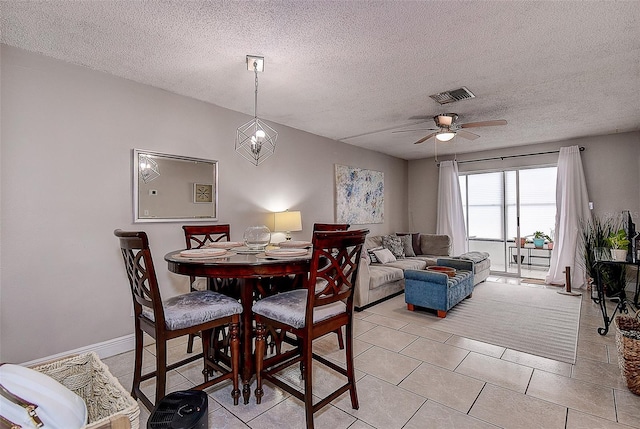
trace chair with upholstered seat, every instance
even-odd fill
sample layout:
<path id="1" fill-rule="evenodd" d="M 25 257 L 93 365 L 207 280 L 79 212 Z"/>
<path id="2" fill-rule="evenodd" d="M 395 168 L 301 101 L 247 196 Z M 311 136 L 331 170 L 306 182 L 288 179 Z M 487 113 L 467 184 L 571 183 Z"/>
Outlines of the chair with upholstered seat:
<path id="1" fill-rule="evenodd" d="M 217 224 L 215 225 L 182 225 L 184 232 L 187 249 L 196 249 L 204 247 L 212 243 L 230 241 L 230 224 Z M 239 297 L 239 291 L 231 289 L 236 288 L 237 282 L 235 279 L 207 279 L 190 276 L 190 291 L 211 289 L 237 298 Z M 190 334 L 187 345 L 187 352 L 192 354 L 194 338 L 197 334 Z M 217 340 L 218 334 L 213 337 Z"/>
<path id="2" fill-rule="evenodd" d="M 203 371 L 204 382 L 192 388 L 201 390 L 224 380 L 232 379 L 233 387 L 231 394 L 236 405 L 241 392 L 238 387 L 238 379 L 240 355 L 238 331 L 242 307 L 236 300 L 212 291 L 195 291 L 173 297 L 163 301 L 160 292 L 147 236 L 145 232 L 132 232 L 117 230 L 113 233 L 119 238 L 122 255 L 133 299 L 135 332 L 135 357 L 132 396 L 140 399 L 150 411 L 155 405 L 143 392 L 139 386 L 142 381 L 155 378 L 156 386 L 155 403 L 163 398 L 166 391 L 166 375 L 168 371 L 202 358 L 204 363 Z M 167 366 L 167 340 L 201 331 L 203 353 L 192 356 Z M 211 359 L 210 339 L 214 328 L 229 325 L 230 335 L 231 361 L 230 368 L 223 367 Z M 156 369 L 142 375 L 143 332 L 155 339 L 156 359 Z M 214 371 L 222 373 L 217 377 L 210 379 Z"/>
<path id="3" fill-rule="evenodd" d="M 344 231 L 349 230 L 350 224 L 346 223 L 337 224 L 327 223 L 314 223 L 313 232 L 324 231 Z M 338 341 L 338 345 L 341 350 L 344 349 L 344 345 L 342 329 L 337 329 L 336 333 Z"/>
<path id="4" fill-rule="evenodd" d="M 230 241 L 230 224 L 218 224 L 216 225 L 183 225 L 182 227 L 184 231 L 187 249 L 196 249 L 204 247 L 212 243 Z M 206 285 L 202 285 L 197 282 L 198 279 L 194 276 L 190 276 L 190 284 L 191 290 L 203 290 L 207 288 Z"/>
<path id="5" fill-rule="evenodd" d="M 313 428 L 313 414 L 343 393 L 349 391 L 352 407 L 357 410 L 358 404 L 353 358 L 353 288 L 356 280 L 363 244 L 368 230 L 351 231 L 315 232 L 312 239 L 313 248 L 309 276 L 304 280 L 305 287 L 267 297 L 256 302 L 252 307 L 256 324 L 256 400 L 259 405 L 263 395 L 262 382 L 266 379 L 304 402 L 307 428 Z M 345 345 L 346 369 L 312 352 L 312 344 L 314 340 L 342 328 L 346 328 Z M 317 403 L 313 404 L 313 360 L 320 363 L 346 377 L 346 383 Z M 295 335 L 298 345 L 294 348 L 265 358 L 267 329 L 273 328 Z M 298 362 L 302 364 L 304 390 L 300 391 L 277 377 L 276 373 Z"/>

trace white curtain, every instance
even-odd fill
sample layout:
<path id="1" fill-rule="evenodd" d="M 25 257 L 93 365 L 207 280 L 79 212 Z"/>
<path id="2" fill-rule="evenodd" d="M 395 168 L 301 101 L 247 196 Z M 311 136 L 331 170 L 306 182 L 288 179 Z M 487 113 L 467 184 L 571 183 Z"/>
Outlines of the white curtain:
<path id="1" fill-rule="evenodd" d="M 580 237 L 580 223 L 591 219 L 587 189 L 580 154 L 579 146 L 561 147 L 558 161 L 556 195 L 557 212 L 556 216 L 554 246 L 552 252 L 549 271 L 545 280 L 547 284 L 565 284 L 565 267 L 571 267 L 571 279 L 572 287 L 584 287 L 585 273 L 582 264 L 576 263 L 576 259 L 582 256 L 577 254 Z"/>
<path id="2" fill-rule="evenodd" d="M 458 176 L 458 167 L 456 161 L 444 161 L 440 163 L 439 177 L 437 226 L 436 229 L 436 234 L 446 234 L 450 236 L 452 247 L 451 251 L 453 256 L 457 256 L 467 252 L 468 246 L 461 195 Z"/>

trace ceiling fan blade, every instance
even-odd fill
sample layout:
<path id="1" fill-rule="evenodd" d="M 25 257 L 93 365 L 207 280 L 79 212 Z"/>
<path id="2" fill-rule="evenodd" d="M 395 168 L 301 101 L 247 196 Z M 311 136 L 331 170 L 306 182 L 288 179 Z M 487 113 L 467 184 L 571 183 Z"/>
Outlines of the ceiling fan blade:
<path id="1" fill-rule="evenodd" d="M 421 125 L 422 120 L 421 122 L 403 124 L 401 125 L 396 125 L 380 129 L 377 129 L 354 135 L 352 135 L 340 138 L 338 140 L 342 141 L 362 137 L 375 134 L 381 133 L 400 128 L 415 126 Z"/>
<path id="2" fill-rule="evenodd" d="M 484 127 L 488 126 L 492 126 L 507 125 L 507 121 L 503 119 L 499 120 L 493 120 L 487 121 L 477 122 L 462 124 L 461 123 L 460 128 Z"/>
<path id="3" fill-rule="evenodd" d="M 474 140 L 480 137 L 479 135 L 472 133 L 468 131 L 460 130 L 459 129 L 456 133 L 457 136 L 464 138 L 468 140 Z"/>
<path id="4" fill-rule="evenodd" d="M 424 142 L 432 137 L 433 137 L 438 133 L 436 132 L 430 134 L 415 142 L 414 144 L 419 144 Z"/>
<path id="5" fill-rule="evenodd" d="M 421 129 L 416 129 L 404 130 L 392 131 L 392 133 L 399 133 L 408 132 L 427 131 L 435 131 L 438 129 L 430 128 L 423 128 Z"/>

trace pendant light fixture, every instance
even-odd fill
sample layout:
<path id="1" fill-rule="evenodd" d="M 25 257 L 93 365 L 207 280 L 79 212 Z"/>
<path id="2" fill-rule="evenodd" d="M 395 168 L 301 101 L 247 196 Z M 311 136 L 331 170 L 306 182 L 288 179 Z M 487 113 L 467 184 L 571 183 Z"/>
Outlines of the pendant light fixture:
<path id="1" fill-rule="evenodd" d="M 235 150 L 239 153 L 246 159 L 257 166 L 274 153 L 278 134 L 275 130 L 257 117 L 258 81 L 258 72 L 264 70 L 264 57 L 248 55 L 246 56 L 247 68 L 249 71 L 254 70 L 255 77 L 254 118 L 246 123 L 238 127 L 235 144 Z"/>

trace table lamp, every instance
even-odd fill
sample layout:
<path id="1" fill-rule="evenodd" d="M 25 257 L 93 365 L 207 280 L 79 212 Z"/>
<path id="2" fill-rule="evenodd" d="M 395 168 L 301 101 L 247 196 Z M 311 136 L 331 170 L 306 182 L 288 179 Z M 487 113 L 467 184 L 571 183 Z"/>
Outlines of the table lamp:
<path id="1" fill-rule="evenodd" d="M 301 215 L 301 211 L 286 211 L 282 212 L 278 212 L 274 213 L 274 231 L 281 231 L 285 232 L 286 240 L 291 240 L 291 231 L 302 231 Z"/>

